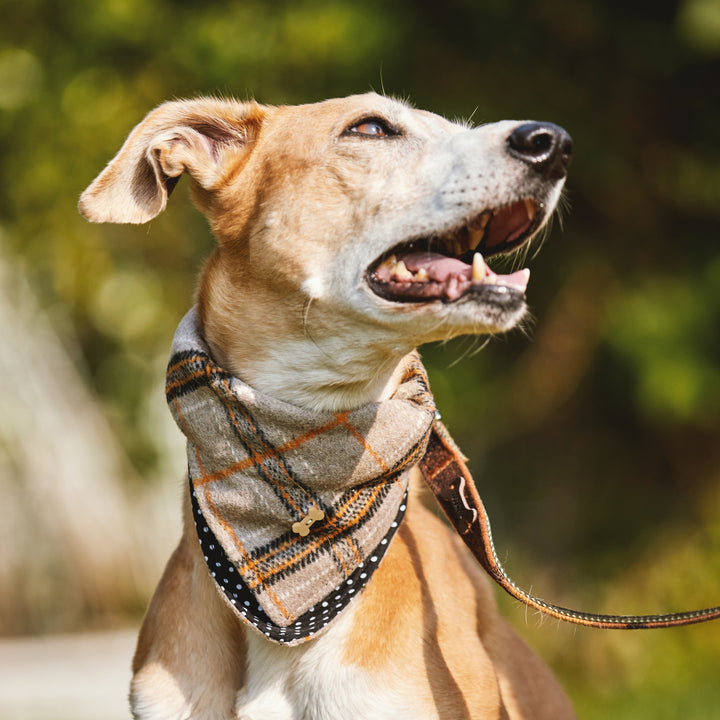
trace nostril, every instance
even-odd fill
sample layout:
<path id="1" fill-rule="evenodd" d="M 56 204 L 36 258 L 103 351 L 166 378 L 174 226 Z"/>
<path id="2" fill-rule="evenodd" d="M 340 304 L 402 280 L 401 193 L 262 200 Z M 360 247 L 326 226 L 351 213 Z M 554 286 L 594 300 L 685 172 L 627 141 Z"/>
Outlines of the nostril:
<path id="1" fill-rule="evenodd" d="M 539 132 L 532 135 L 530 139 L 530 148 L 533 153 L 538 154 L 542 154 L 552 150 L 554 139 L 553 135 L 547 132 Z"/>
<path id="2" fill-rule="evenodd" d="M 517 153 L 530 158 L 541 156 L 551 151 L 556 141 L 555 135 L 551 127 L 538 123 L 525 123 L 515 128 L 508 139 L 511 149 Z"/>
<path id="3" fill-rule="evenodd" d="M 572 140 L 570 136 L 563 128 L 551 123 L 530 122 L 522 124 L 514 128 L 507 140 L 510 154 L 525 162 L 552 179 L 559 179 L 565 176 L 572 154 Z"/>

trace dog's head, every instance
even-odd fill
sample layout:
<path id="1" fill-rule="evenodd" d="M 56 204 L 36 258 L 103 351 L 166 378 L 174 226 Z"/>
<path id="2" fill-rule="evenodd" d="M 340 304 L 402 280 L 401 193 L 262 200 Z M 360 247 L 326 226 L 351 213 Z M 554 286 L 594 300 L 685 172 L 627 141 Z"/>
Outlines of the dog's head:
<path id="1" fill-rule="evenodd" d="M 571 140 L 562 128 L 546 123 L 504 121 L 471 129 L 374 93 L 303 106 L 279 107 L 206 99 L 168 103 L 153 111 L 131 134 L 122 149 L 81 197 L 80 211 L 92 221 L 142 223 L 161 213 L 180 174 L 190 174 L 197 204 L 207 216 L 220 245 L 204 271 L 199 297 L 201 316 L 210 345 L 231 370 L 242 373 L 251 355 L 263 355 L 266 363 L 280 362 L 270 349 L 273 340 L 288 361 L 295 352 L 307 352 L 308 337 L 327 360 L 347 364 L 354 351 L 361 350 L 366 362 L 375 354 L 395 358 L 417 344 L 464 334 L 496 333 L 513 327 L 524 315 L 528 270 L 496 276 L 483 258 L 512 251 L 528 242 L 549 219 L 560 195 L 571 153 Z"/>

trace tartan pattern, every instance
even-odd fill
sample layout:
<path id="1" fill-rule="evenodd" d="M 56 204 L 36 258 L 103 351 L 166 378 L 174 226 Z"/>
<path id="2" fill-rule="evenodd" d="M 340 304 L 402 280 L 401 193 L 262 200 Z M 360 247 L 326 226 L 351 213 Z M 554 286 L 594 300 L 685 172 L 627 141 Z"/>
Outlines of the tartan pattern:
<path id="1" fill-rule="evenodd" d="M 192 309 L 177 328 L 167 374 L 166 395 L 174 419 L 187 437 L 189 476 L 201 516 L 240 578 L 274 628 L 290 627 L 337 591 L 385 545 L 394 531 L 408 483 L 408 472 L 424 455 L 435 411 L 425 372 L 418 358 L 410 368 L 393 398 L 346 412 L 311 412 L 260 393 L 215 364 L 200 334 L 197 315 Z M 325 518 L 315 523 L 305 538 L 292 532 L 292 525 L 305 517 L 312 506 L 324 511 Z"/>

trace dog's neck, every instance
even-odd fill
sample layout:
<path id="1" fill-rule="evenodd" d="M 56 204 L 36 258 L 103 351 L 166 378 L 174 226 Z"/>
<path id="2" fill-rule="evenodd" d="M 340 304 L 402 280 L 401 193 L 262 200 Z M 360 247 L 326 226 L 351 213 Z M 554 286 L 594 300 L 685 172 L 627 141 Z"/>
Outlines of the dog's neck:
<path id="1" fill-rule="evenodd" d="M 350 330 L 340 342 L 327 337 L 313 337 L 311 333 L 293 333 L 291 323 L 286 326 L 278 319 L 262 322 L 241 312 L 217 313 L 214 305 L 206 306 L 200 305 L 200 313 L 204 336 L 216 361 L 227 370 L 261 392 L 286 402 L 312 410 L 345 411 L 355 409 L 370 402 L 388 399 L 397 388 L 407 365 L 409 353 L 413 350 L 412 345 L 391 345 L 372 341 L 365 332 L 354 337 Z"/>
<path id="2" fill-rule="evenodd" d="M 393 355 L 386 356 L 365 348 L 361 358 L 352 352 L 342 352 L 343 348 L 329 354 L 311 343 L 282 342 L 259 364 L 245 358 L 230 360 L 230 366 L 237 365 L 237 373 L 249 384 L 265 393 L 284 401 L 313 410 L 351 410 L 372 402 L 389 398 L 397 388 L 405 366 L 404 358 Z"/>
<path id="3" fill-rule="evenodd" d="M 284 300 L 264 297 L 264 287 L 244 286 L 236 276 L 234 285 L 219 281 L 225 274 L 222 269 L 211 264 L 206 270 L 198 298 L 198 307 L 203 334 L 216 362 L 254 388 L 285 402 L 312 410 L 350 411 L 370 402 L 389 398 L 398 386 L 407 365 L 406 357 L 414 348 L 409 342 L 389 342 L 380 330 L 373 330 L 344 320 L 337 311 L 326 311 L 316 303 L 310 310 L 290 292 Z M 302 321 L 298 321 L 297 314 L 302 314 Z M 211 273 L 212 281 L 206 282 Z"/>
<path id="4" fill-rule="evenodd" d="M 260 358 L 244 353 L 228 354 L 210 343 L 214 353 L 229 371 L 262 392 L 289 403 L 312 410 L 342 411 L 355 409 L 368 403 L 389 398 L 397 388 L 407 363 L 407 355 L 385 353 L 362 346 L 359 353 L 343 347 L 329 351 L 307 339 L 285 339 L 278 342 Z"/>

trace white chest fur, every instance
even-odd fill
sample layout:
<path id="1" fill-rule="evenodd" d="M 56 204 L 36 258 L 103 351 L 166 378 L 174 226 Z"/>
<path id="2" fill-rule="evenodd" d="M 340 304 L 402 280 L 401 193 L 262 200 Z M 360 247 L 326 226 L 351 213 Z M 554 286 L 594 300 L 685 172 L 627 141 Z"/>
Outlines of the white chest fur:
<path id="1" fill-rule="evenodd" d="M 361 600 L 345 611 L 323 635 L 304 645 L 293 647 L 286 647 L 270 642 L 255 632 L 248 635 L 248 673 L 246 686 L 237 699 L 237 720 L 338 720 L 342 719 L 363 720 L 434 720 L 438 717 L 436 711 L 421 700 L 408 683 L 396 682 L 397 678 L 370 673 L 344 660 L 344 649 L 353 628 L 353 615 L 360 610 Z"/>

